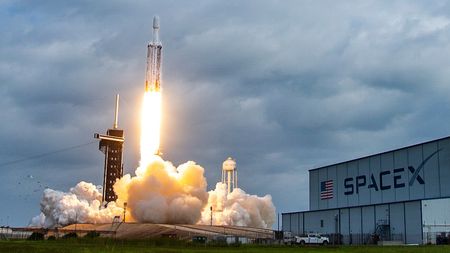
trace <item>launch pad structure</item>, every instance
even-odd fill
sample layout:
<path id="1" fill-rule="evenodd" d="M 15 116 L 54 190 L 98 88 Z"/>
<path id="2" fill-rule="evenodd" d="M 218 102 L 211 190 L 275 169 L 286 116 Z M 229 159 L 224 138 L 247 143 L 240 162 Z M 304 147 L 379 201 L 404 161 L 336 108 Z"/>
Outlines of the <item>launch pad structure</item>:
<path id="1" fill-rule="evenodd" d="M 99 150 L 105 154 L 104 165 L 103 188 L 102 200 L 102 204 L 105 205 L 109 202 L 117 200 L 117 196 L 114 191 L 113 186 L 115 182 L 123 176 L 123 156 L 124 134 L 124 130 L 118 128 L 119 95 L 119 94 L 116 95 L 115 112 L 114 123 L 113 128 L 107 130 L 106 135 L 98 134 L 99 133 L 94 134 L 94 138 L 100 139 L 99 146 Z"/>
<path id="2" fill-rule="evenodd" d="M 83 237 L 94 231 L 99 234 L 100 237 L 107 238 L 125 240 L 143 240 L 163 238 L 177 239 L 182 240 L 191 241 L 200 236 L 212 241 L 224 241 L 228 243 L 236 243 L 236 240 L 242 243 L 269 243 L 274 241 L 275 235 L 273 230 L 269 229 L 239 226 L 211 225 L 167 224 L 160 224 L 142 223 L 129 222 L 125 223 L 118 223 L 114 224 L 110 223 L 94 224 L 73 224 L 63 227 L 50 229 L 30 227 L 25 227 L 11 228 L 8 238 L 27 238 L 34 232 L 45 234 L 45 237 L 54 236 L 58 238 L 70 233 L 76 233 L 79 237 Z"/>

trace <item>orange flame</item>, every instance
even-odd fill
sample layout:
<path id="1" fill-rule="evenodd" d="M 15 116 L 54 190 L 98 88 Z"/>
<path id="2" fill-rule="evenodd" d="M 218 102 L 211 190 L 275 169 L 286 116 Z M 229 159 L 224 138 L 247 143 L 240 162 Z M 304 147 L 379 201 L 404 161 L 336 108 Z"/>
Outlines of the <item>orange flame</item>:
<path id="1" fill-rule="evenodd" d="M 142 109 L 141 120 L 141 157 L 140 166 L 145 167 L 152 160 L 153 156 L 159 154 L 160 140 L 161 116 L 161 92 L 157 91 L 149 91 L 144 93 L 143 105 Z"/>

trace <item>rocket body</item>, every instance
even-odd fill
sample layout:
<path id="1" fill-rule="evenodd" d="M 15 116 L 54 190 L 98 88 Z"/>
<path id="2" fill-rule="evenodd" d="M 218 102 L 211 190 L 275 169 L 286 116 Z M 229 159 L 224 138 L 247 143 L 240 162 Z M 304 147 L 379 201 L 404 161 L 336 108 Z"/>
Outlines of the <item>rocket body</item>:
<path id="1" fill-rule="evenodd" d="M 152 41 L 148 44 L 147 59 L 146 79 L 145 86 L 145 92 L 153 91 L 160 92 L 161 76 L 161 56 L 162 44 L 159 39 L 159 19 L 156 15 L 153 19 L 153 37 Z"/>

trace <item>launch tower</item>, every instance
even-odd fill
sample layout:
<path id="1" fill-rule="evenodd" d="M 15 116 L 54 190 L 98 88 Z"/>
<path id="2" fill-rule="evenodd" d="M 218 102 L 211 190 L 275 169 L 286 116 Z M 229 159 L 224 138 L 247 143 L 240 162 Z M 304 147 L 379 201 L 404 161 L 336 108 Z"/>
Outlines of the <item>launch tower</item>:
<path id="1" fill-rule="evenodd" d="M 222 183 L 226 184 L 227 186 L 227 193 L 231 193 L 234 189 L 238 187 L 237 183 L 238 179 L 237 172 L 236 164 L 235 160 L 230 157 L 228 159 L 223 162 L 222 173 Z"/>
<path id="2" fill-rule="evenodd" d="M 106 135 L 98 134 L 99 133 L 94 134 L 94 138 L 100 139 L 99 146 L 99 150 L 105 154 L 104 165 L 103 190 L 102 202 L 105 206 L 109 202 L 117 200 L 117 196 L 114 191 L 113 186 L 117 179 L 120 179 L 123 175 L 123 153 L 124 135 L 124 131 L 118 128 L 119 95 L 117 94 L 116 98 L 114 123 L 113 128 L 107 130 Z"/>

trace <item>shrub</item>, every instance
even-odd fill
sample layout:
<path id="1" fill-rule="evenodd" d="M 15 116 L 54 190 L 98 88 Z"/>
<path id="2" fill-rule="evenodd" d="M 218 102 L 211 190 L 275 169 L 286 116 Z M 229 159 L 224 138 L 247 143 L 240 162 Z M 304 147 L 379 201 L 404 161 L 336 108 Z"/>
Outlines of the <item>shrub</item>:
<path id="1" fill-rule="evenodd" d="M 64 239 L 77 238 L 78 238 L 78 237 L 77 233 L 73 232 L 69 232 L 71 233 L 68 233 L 61 237 Z"/>
<path id="2" fill-rule="evenodd" d="M 45 235 L 43 233 L 37 232 L 33 232 L 28 238 L 28 240 L 44 240 Z"/>
<path id="3" fill-rule="evenodd" d="M 90 239 L 96 238 L 100 236 L 100 233 L 99 233 L 94 230 L 95 231 L 90 231 L 83 237 L 86 238 L 92 238 Z"/>

